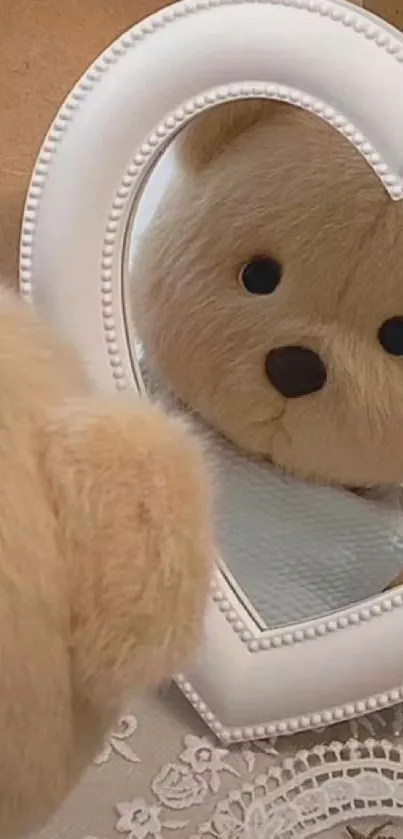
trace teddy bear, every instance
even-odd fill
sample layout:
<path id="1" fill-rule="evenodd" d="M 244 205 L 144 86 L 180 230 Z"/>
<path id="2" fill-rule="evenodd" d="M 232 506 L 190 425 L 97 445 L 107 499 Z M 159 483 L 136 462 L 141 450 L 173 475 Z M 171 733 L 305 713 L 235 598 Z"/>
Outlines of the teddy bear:
<path id="1" fill-rule="evenodd" d="M 5 289 L 0 293 L 0 475 L 0 664 L 3 682 L 0 693 L 0 834 L 3 839 L 14 839 L 39 826 L 50 816 L 102 746 L 104 738 L 130 691 L 151 688 L 175 674 L 199 643 L 208 592 L 213 550 L 209 472 L 202 447 L 182 419 L 165 416 L 160 408 L 134 398 L 95 394 L 81 360 L 33 311 Z"/>
<path id="2" fill-rule="evenodd" d="M 397 485 L 403 481 L 403 296 L 401 273 L 403 258 L 403 204 L 391 201 L 376 174 L 346 138 L 318 117 L 284 102 L 259 99 L 230 102 L 208 110 L 189 124 L 176 141 L 177 171 L 140 242 L 133 271 L 132 306 L 134 321 L 151 369 L 184 405 L 244 452 L 262 457 L 285 473 L 322 485 L 352 488 Z"/>

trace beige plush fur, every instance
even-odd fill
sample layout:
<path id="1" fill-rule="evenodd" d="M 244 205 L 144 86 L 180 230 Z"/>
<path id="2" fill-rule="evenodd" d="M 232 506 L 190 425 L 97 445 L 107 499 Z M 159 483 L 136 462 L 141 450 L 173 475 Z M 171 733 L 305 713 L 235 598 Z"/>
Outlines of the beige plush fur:
<path id="1" fill-rule="evenodd" d="M 127 400 L 94 396 L 75 355 L 14 298 L 3 293 L 0 298 L 0 727 L 0 837 L 16 837 L 46 820 L 95 754 L 129 690 L 154 685 L 174 673 L 197 644 L 206 600 L 213 551 L 210 524 L 210 491 L 202 452 L 180 421 L 166 418 L 157 408 Z"/>
<path id="2" fill-rule="evenodd" d="M 225 104 L 196 119 L 179 139 L 180 172 L 144 238 L 133 276 L 133 314 L 150 362 L 184 403 L 243 449 L 266 456 L 283 469 L 313 481 L 362 487 L 403 481 L 403 358 L 389 355 L 378 342 L 378 330 L 387 319 L 403 315 L 403 204 L 391 202 L 374 172 L 345 138 L 318 118 L 284 104 L 259 101 Z M 323 390 L 295 399 L 284 398 L 270 383 L 265 373 L 265 358 L 270 349 L 298 344 L 316 352 L 327 366 L 327 381 Z M 257 255 L 273 256 L 282 264 L 283 276 L 275 292 L 267 297 L 247 294 L 237 281 L 241 266 Z"/>

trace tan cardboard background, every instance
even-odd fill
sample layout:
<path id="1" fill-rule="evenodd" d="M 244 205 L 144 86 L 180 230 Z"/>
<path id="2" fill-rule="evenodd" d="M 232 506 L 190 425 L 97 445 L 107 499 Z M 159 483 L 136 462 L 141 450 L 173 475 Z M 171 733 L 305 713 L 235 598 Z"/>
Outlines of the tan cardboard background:
<path id="1" fill-rule="evenodd" d="M 76 80 L 97 55 L 119 34 L 140 19 L 167 4 L 160 0 L 0 0 L 0 273 L 11 279 L 16 277 L 19 230 L 22 208 L 31 169 L 44 134 L 59 105 Z M 367 0 L 367 7 L 403 28 L 403 0 Z"/>
<path id="2" fill-rule="evenodd" d="M 402 29 L 403 29 L 403 0 L 366 0 L 363 5 L 369 10 L 385 18 L 394 25 Z"/>

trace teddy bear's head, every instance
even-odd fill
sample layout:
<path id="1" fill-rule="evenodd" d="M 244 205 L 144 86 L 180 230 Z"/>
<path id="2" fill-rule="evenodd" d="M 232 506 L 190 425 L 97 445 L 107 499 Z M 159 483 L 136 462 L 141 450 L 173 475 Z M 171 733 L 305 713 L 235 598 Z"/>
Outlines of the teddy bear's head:
<path id="1" fill-rule="evenodd" d="M 133 316 L 151 363 L 180 400 L 244 450 L 262 455 L 290 473 L 320 482 L 359 487 L 403 481 L 403 208 L 390 200 L 375 173 L 346 139 L 317 117 L 284 104 L 259 100 L 227 103 L 201 116 L 186 129 L 178 143 L 180 172 L 164 199 L 140 247 L 133 284 Z"/>

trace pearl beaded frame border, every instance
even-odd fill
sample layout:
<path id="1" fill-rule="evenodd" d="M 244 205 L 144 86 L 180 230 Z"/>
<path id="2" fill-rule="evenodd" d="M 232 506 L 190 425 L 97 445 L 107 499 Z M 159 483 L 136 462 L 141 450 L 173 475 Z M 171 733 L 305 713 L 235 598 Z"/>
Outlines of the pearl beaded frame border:
<path id="1" fill-rule="evenodd" d="M 403 686 L 363 698 L 357 701 L 290 718 L 252 726 L 238 727 L 228 727 L 222 723 L 184 675 L 180 675 L 176 681 L 183 693 L 199 715 L 222 742 L 228 744 L 250 740 L 267 739 L 290 735 L 307 730 L 320 729 L 361 716 L 379 711 L 403 701 Z M 353 608 L 345 610 L 342 614 L 336 614 L 323 621 L 317 620 L 278 632 L 267 630 L 255 635 L 241 619 L 233 603 L 224 595 L 219 571 L 211 583 L 211 598 L 250 653 L 256 653 L 317 639 L 340 630 L 363 623 L 403 606 L 403 594 L 396 593 L 391 596 L 382 595 L 373 603 L 368 603 L 357 609 Z"/>
<path id="2" fill-rule="evenodd" d="M 262 724 L 240 727 L 230 727 L 223 725 L 204 700 L 194 689 L 192 685 L 183 675 L 176 678 L 177 683 L 184 695 L 199 715 L 219 740 L 226 745 L 242 742 L 274 738 L 293 735 L 304 731 L 324 729 L 330 726 L 382 710 L 403 701 L 403 687 L 394 689 L 343 705 L 292 718 L 272 721 L 268 724 Z"/>
<path id="3" fill-rule="evenodd" d="M 403 606 L 403 594 L 398 592 L 391 594 L 382 594 L 377 597 L 375 602 L 367 601 L 359 607 L 352 607 L 331 615 L 323 620 L 317 619 L 278 631 L 267 629 L 254 632 L 243 622 L 232 601 L 228 598 L 223 590 L 221 580 L 226 575 L 217 569 L 216 574 L 211 583 L 211 600 L 215 604 L 249 652 L 255 654 L 260 652 L 309 641 L 313 641 L 326 635 L 368 622 L 383 615 Z"/>
<path id="4" fill-rule="evenodd" d="M 168 142 L 190 119 L 210 107 L 229 100 L 260 97 L 287 102 L 315 114 L 343 134 L 367 161 L 394 200 L 403 198 L 403 182 L 388 167 L 377 152 L 354 125 L 323 102 L 293 88 L 282 85 L 246 82 L 217 88 L 200 95 L 169 115 L 143 143 L 132 160 L 117 190 L 109 215 L 103 239 L 100 289 L 103 324 L 108 358 L 116 388 L 123 391 L 130 386 L 124 371 L 116 326 L 113 290 L 113 263 L 128 205 L 136 185 Z M 81 79 L 63 104 L 46 137 L 34 169 L 26 201 L 20 242 L 20 288 L 22 297 L 31 303 L 34 282 L 33 265 L 36 226 L 42 195 L 51 166 L 61 141 L 76 113 L 105 74 L 139 42 L 179 18 L 213 7 L 231 5 L 241 2 L 281 5 L 305 10 L 331 19 L 373 42 L 397 61 L 403 64 L 403 43 L 370 20 L 366 21 L 352 9 L 330 6 L 326 0 L 189 0 L 162 10 L 124 34 L 102 54 Z M 403 594 L 382 595 L 374 602 L 329 618 L 279 632 L 264 631 L 256 635 L 246 626 L 220 586 L 220 571 L 212 582 L 211 599 L 251 654 L 314 639 L 372 619 L 403 605 Z M 226 728 L 215 716 L 185 677 L 179 676 L 177 681 L 184 694 L 216 735 L 224 742 L 273 737 L 324 726 L 375 711 L 403 700 L 403 687 L 369 697 L 361 701 L 286 720 L 242 728 Z"/>

